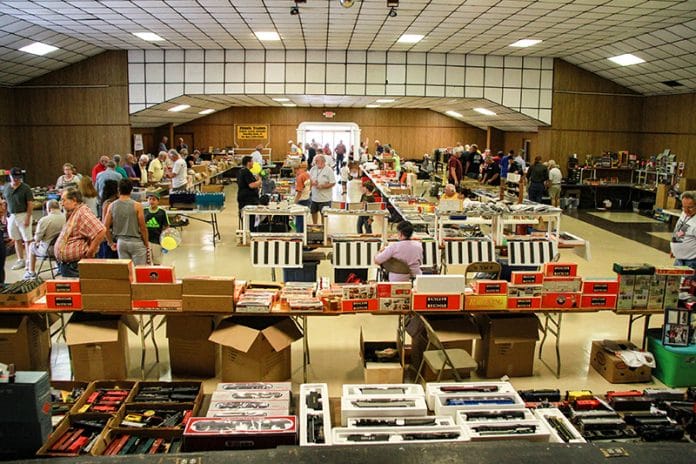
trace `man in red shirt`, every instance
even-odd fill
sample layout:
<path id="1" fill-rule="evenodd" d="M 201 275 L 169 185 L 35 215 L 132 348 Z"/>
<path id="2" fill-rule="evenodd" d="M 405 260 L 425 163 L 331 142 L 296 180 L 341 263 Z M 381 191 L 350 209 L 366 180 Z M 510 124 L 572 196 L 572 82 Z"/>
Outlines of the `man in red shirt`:
<path id="1" fill-rule="evenodd" d="M 77 263 L 84 258 L 93 258 L 96 254 L 100 244 L 104 239 L 106 231 L 105 227 L 86 204 L 82 203 L 82 194 L 76 190 L 70 189 L 62 193 L 61 200 L 62 206 L 66 210 L 67 220 L 56 241 L 54 251 L 59 264 L 59 271 L 63 277 L 79 277 Z"/>
<path id="2" fill-rule="evenodd" d="M 106 165 L 108 162 L 110 158 L 106 155 L 102 155 L 100 158 L 99 162 L 92 168 L 92 172 L 91 174 L 93 183 L 96 183 L 96 178 L 98 174 L 106 170 Z"/>
<path id="3" fill-rule="evenodd" d="M 458 192 L 460 188 L 460 182 L 462 179 L 462 174 L 463 168 L 460 159 L 459 159 L 461 155 L 460 152 L 454 152 L 450 157 L 448 163 L 448 183 L 453 184 L 456 188 Z"/>

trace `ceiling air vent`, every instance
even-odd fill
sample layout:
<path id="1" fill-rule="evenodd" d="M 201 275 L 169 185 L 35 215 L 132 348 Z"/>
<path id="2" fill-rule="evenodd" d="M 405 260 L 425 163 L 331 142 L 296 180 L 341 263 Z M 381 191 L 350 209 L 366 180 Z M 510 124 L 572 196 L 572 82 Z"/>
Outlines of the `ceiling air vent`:
<path id="1" fill-rule="evenodd" d="M 685 86 L 683 84 L 677 81 L 673 80 L 667 80 L 669 81 L 664 81 L 661 83 L 671 88 L 681 87 Z"/>

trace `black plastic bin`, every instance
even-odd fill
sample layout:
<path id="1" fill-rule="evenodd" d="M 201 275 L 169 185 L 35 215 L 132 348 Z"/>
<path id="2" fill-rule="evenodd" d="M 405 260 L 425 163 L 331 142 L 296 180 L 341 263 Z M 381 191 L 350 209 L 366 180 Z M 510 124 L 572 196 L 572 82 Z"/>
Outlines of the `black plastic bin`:
<path id="1" fill-rule="evenodd" d="M 314 261 L 305 261 L 302 268 L 283 268 L 283 282 L 317 282 L 317 268 L 320 262 Z"/>

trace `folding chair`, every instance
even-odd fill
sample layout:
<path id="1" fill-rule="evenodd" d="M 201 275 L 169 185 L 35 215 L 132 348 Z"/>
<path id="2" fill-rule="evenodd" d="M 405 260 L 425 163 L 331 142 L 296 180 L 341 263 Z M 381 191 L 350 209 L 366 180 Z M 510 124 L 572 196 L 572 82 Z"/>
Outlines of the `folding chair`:
<path id="1" fill-rule="evenodd" d="M 425 330 L 425 334 L 427 341 L 416 375 L 416 383 L 420 382 L 425 383 L 431 379 L 426 379 L 423 371 L 427 364 L 428 369 L 437 377 L 433 381 L 440 381 L 445 374 L 453 376 L 456 381 L 462 381 L 462 376 L 459 371 L 469 371 L 477 368 L 477 363 L 465 349 L 455 348 L 445 349 L 437 334 L 425 317 L 421 313 L 413 317 L 418 317 Z"/>
<path id="2" fill-rule="evenodd" d="M 57 260 L 56 260 L 54 252 L 54 246 L 56 241 L 58 237 L 57 236 L 50 242 L 46 255 L 41 255 L 37 254 L 36 257 L 39 261 L 38 266 L 36 271 L 36 275 L 39 275 L 44 272 L 51 272 L 51 278 L 55 278 L 55 272 L 58 268 Z M 43 267 L 46 262 L 48 262 L 48 269 L 43 269 Z"/>

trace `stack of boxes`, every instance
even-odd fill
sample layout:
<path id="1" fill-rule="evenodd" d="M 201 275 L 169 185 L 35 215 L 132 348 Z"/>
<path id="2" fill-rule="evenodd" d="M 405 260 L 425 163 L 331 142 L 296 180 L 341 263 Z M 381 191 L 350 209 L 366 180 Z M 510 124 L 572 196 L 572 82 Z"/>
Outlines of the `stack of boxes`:
<path id="1" fill-rule="evenodd" d="M 375 284 L 360 284 L 356 285 L 341 285 L 342 297 L 342 312 L 364 312 L 377 311 L 379 308 L 377 296 L 377 288 Z"/>
<path id="2" fill-rule="evenodd" d="M 511 283 L 508 288 L 508 309 L 537 309 L 541 308 L 542 302 L 542 293 L 543 273 L 534 271 L 515 271 L 511 273 Z"/>
<path id="3" fill-rule="evenodd" d="M 131 288 L 132 296 L 132 306 L 134 310 L 180 311 L 182 311 L 182 286 L 181 282 L 176 280 L 173 266 L 135 266 L 135 272 L 136 282 L 132 284 Z"/>
<path id="4" fill-rule="evenodd" d="M 581 291 L 581 278 L 577 276 L 577 264 L 569 263 L 545 263 L 544 268 L 544 278 L 542 284 L 542 295 L 541 308 L 575 309 L 580 307 Z"/>
<path id="5" fill-rule="evenodd" d="M 47 308 L 56 309 L 82 309 L 82 295 L 79 279 L 64 279 L 62 280 L 50 280 L 46 281 L 46 302 Z"/>
<path id="6" fill-rule="evenodd" d="M 416 311 L 461 311 L 464 306 L 464 294 L 466 290 L 465 279 L 464 275 L 420 275 L 415 278 L 412 296 L 412 309 Z"/>
<path id="7" fill-rule="evenodd" d="M 412 286 L 410 282 L 402 283 L 385 283 L 379 282 L 377 286 L 378 307 L 379 311 L 410 311 L 411 307 L 411 298 Z"/>
<path id="8" fill-rule="evenodd" d="M 614 263 L 613 269 L 618 275 L 618 298 L 616 308 L 618 312 L 638 312 L 653 311 L 660 312 L 666 308 L 676 308 L 678 304 L 678 297 L 682 278 L 693 275 L 694 271 L 690 268 L 685 266 L 655 266 L 644 263 L 638 264 Z"/>
<path id="9" fill-rule="evenodd" d="M 504 280 L 491 280 L 481 279 L 472 281 L 471 287 L 474 293 L 467 293 L 465 297 L 464 309 L 468 311 L 483 310 L 503 310 L 507 309 L 508 303 L 508 282 Z"/>
<path id="10" fill-rule="evenodd" d="M 198 277 L 187 277 L 182 280 L 182 290 L 183 312 L 226 313 L 230 313 L 234 311 L 235 278 L 230 277 L 196 276 Z"/>
<path id="11" fill-rule="evenodd" d="M 214 418 L 219 417 L 246 417 L 250 416 L 257 417 L 287 416 L 290 412 L 291 392 L 291 382 L 266 383 L 258 382 L 249 383 L 220 383 L 212 394 L 209 408 L 206 417 Z"/>
<path id="12" fill-rule="evenodd" d="M 85 311 L 107 312 L 112 311 L 131 311 L 131 284 L 135 279 L 135 272 L 131 259 L 84 259 L 79 262 L 80 286 L 82 297 L 82 306 Z"/>
<path id="13" fill-rule="evenodd" d="M 590 309 L 612 309 L 616 308 L 619 285 L 617 278 L 585 278 L 582 283 L 581 308 Z"/>

